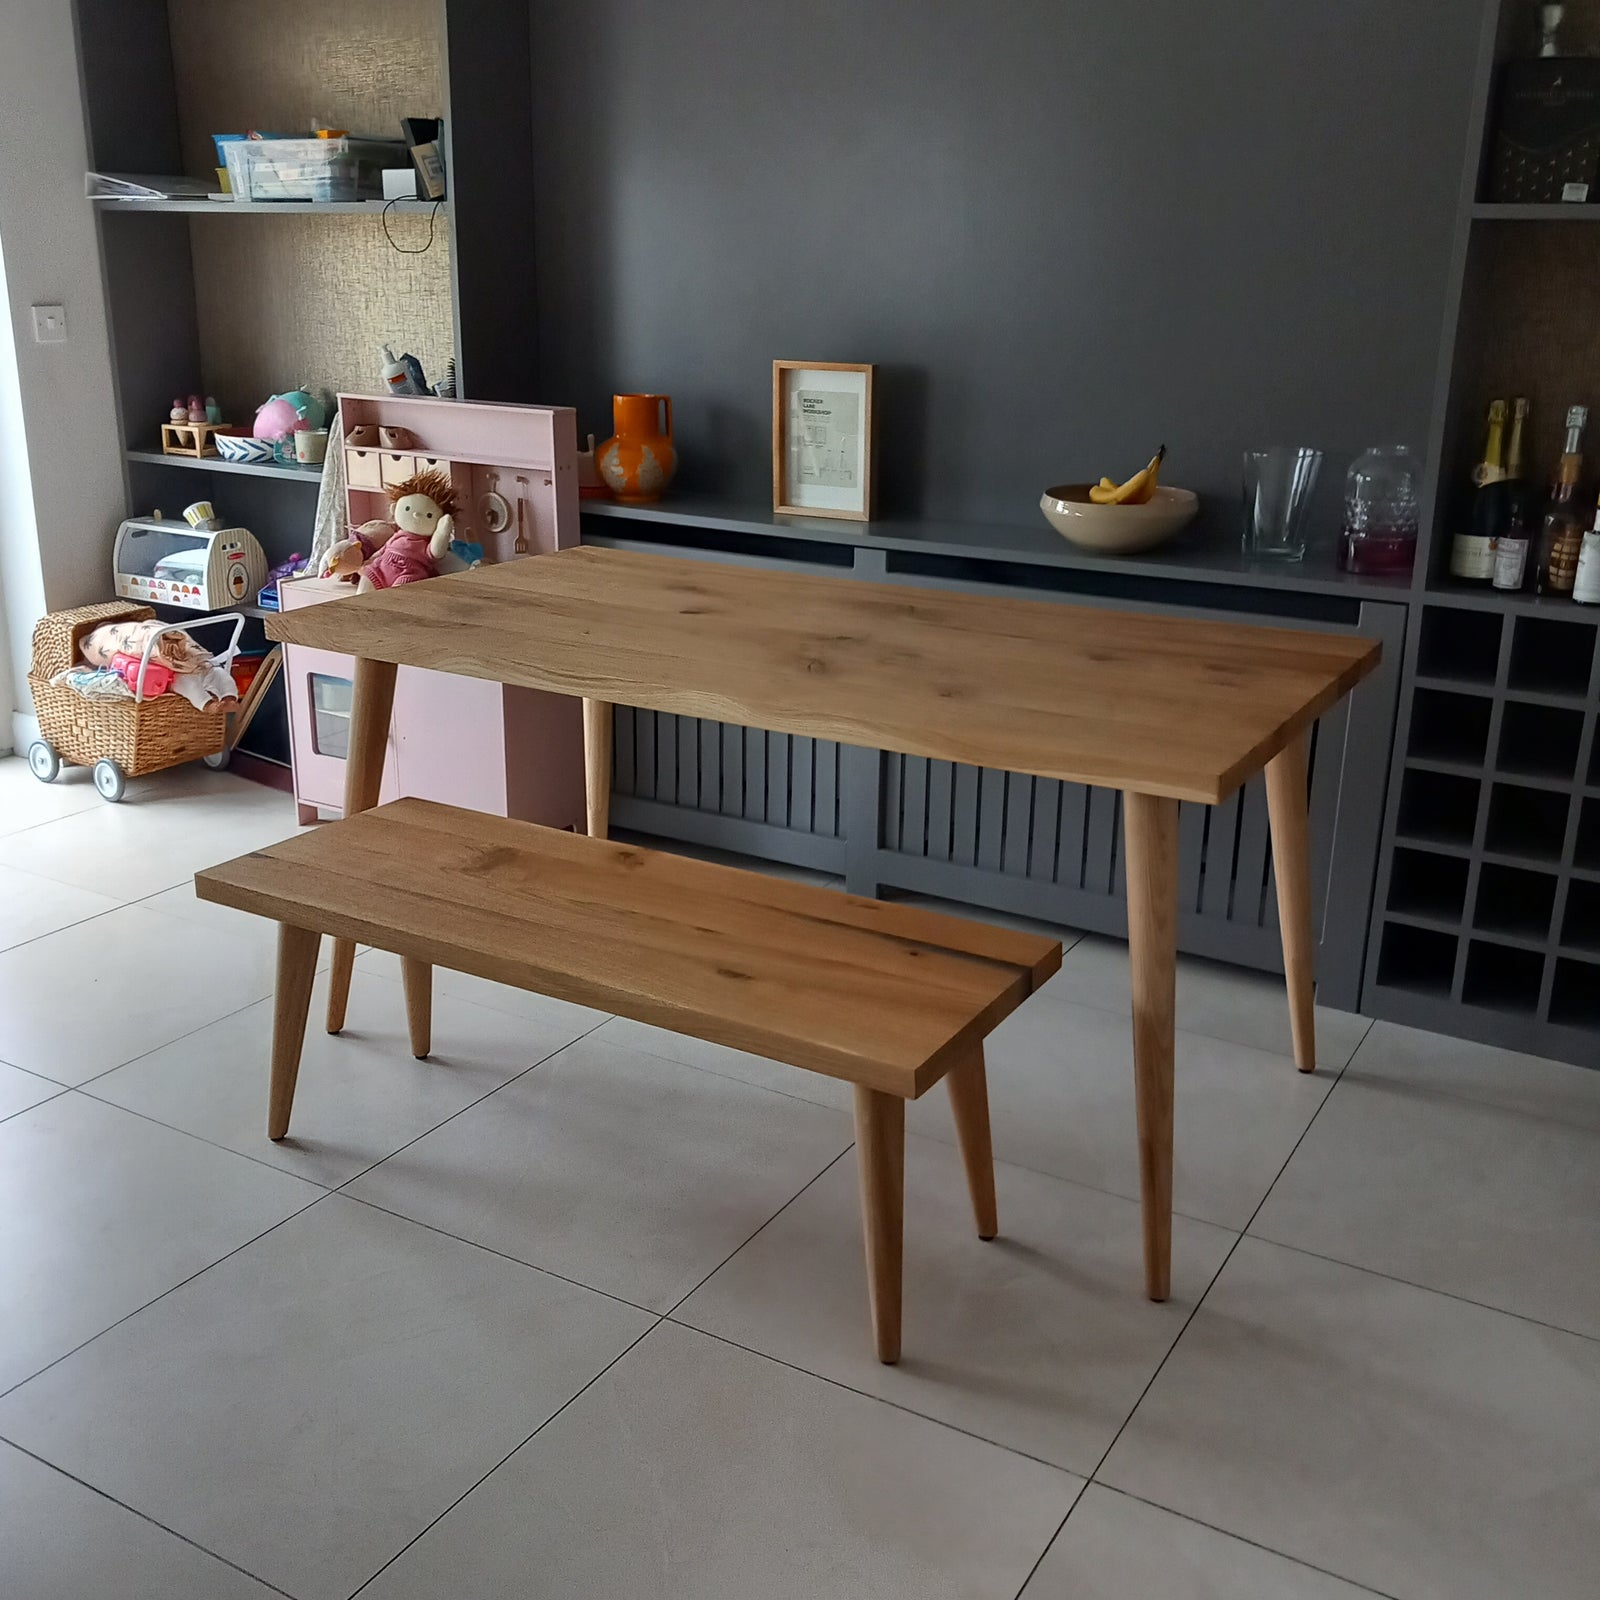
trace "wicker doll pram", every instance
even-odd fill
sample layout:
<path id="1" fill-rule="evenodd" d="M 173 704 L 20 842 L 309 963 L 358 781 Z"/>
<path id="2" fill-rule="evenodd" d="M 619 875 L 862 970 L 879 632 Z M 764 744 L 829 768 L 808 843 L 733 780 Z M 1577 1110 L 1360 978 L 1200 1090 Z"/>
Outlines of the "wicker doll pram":
<path id="1" fill-rule="evenodd" d="M 203 711 L 175 692 L 139 699 L 89 699 L 67 685 L 55 685 L 49 680 L 78 663 L 80 640 L 95 628 L 110 622 L 154 619 L 150 607 L 112 601 L 53 613 L 41 618 L 34 631 L 29 683 L 42 737 L 29 750 L 30 767 L 43 782 L 53 780 L 62 763 L 94 767 L 96 788 L 106 799 L 120 800 L 126 780 L 200 758 L 217 769 L 226 765 L 232 747 L 276 669 L 278 653 L 257 674 L 246 703 L 214 702 Z M 237 650 L 238 628 L 221 661 L 226 664 Z"/>

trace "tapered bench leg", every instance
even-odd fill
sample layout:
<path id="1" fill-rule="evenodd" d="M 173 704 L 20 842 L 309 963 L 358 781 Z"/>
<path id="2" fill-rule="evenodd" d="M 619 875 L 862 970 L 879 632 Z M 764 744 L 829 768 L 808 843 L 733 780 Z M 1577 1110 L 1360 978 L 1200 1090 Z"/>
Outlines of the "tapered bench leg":
<path id="1" fill-rule="evenodd" d="M 419 1060 L 427 1057 L 431 1049 L 432 970 L 430 963 L 402 956 L 401 965 L 409 1034 L 412 1053 Z"/>
<path id="2" fill-rule="evenodd" d="M 1124 811 L 1135 1083 L 1147 1297 L 1162 1302 L 1168 1297 L 1170 1280 L 1173 1143 L 1175 995 L 1178 828 L 1178 802 L 1168 798 L 1125 793 Z"/>
<path id="3" fill-rule="evenodd" d="M 998 1232 L 995 1183 L 985 1065 L 981 1042 L 970 1058 L 947 1074 L 946 1081 L 979 1237 L 984 1240 L 992 1240 Z"/>
<path id="4" fill-rule="evenodd" d="M 320 934 L 280 923 L 279 930 L 269 1100 L 268 1137 L 275 1142 L 284 1138 L 288 1131 L 315 974 Z"/>
<path id="5" fill-rule="evenodd" d="M 887 1364 L 898 1362 L 901 1342 L 902 1266 L 905 1102 L 901 1098 L 859 1086 L 855 1086 L 855 1118 L 871 1314 L 878 1359 Z"/>
<path id="6" fill-rule="evenodd" d="M 1265 768 L 1273 860 L 1294 1054 L 1298 1070 L 1308 1073 L 1315 1070 L 1314 945 L 1309 855 L 1307 772 L 1307 734 L 1300 733 Z"/>
<path id="7" fill-rule="evenodd" d="M 604 838 L 608 836 L 611 791 L 614 711 L 611 703 L 585 698 L 582 703 L 585 767 L 586 818 L 587 833 L 592 837 Z"/>
<path id="8" fill-rule="evenodd" d="M 343 815 L 347 818 L 377 805 L 380 793 L 397 673 L 395 664 L 358 657 L 354 666 L 351 718 L 345 785 Z M 335 938 L 325 1029 L 332 1035 L 343 1029 L 355 954 L 355 941 Z"/>

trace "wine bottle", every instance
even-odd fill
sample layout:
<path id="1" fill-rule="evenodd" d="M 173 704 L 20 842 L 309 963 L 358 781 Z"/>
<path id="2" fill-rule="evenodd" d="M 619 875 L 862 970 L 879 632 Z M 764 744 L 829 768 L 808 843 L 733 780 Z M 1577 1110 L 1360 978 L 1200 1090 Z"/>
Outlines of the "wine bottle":
<path id="1" fill-rule="evenodd" d="M 1507 478 L 1507 522 L 1495 539 L 1493 549 L 1492 583 L 1496 589 L 1513 591 L 1522 589 L 1527 570 L 1529 550 L 1539 525 L 1534 496 L 1524 478 L 1523 441 L 1529 406 L 1527 398 L 1517 398 L 1512 403 L 1512 422 L 1506 462 Z"/>
<path id="2" fill-rule="evenodd" d="M 1586 406 L 1574 406 L 1567 412 L 1567 433 L 1565 446 L 1543 518 L 1535 567 L 1535 590 L 1542 594 L 1571 595 L 1585 526 L 1573 503 L 1583 468 L 1583 436 L 1589 414 Z"/>
<path id="3" fill-rule="evenodd" d="M 1474 487 L 1465 526 L 1453 536 L 1448 572 L 1452 577 L 1469 582 L 1488 583 L 1493 575 L 1493 542 L 1507 525 L 1509 504 L 1508 482 L 1504 460 L 1504 438 L 1507 409 L 1505 400 L 1493 400 L 1488 408 L 1484 453 L 1472 476 Z"/>

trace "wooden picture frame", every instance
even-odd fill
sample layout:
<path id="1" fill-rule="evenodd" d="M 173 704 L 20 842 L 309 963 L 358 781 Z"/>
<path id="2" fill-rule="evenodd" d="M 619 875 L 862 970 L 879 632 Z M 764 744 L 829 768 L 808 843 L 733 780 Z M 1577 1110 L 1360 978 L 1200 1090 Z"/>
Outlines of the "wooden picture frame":
<path id="1" fill-rule="evenodd" d="M 875 448 L 874 365 L 776 360 L 773 364 L 773 422 L 772 439 L 773 505 L 774 513 L 865 521 L 875 514 Z M 797 429 L 796 406 L 806 404 L 815 421 L 804 440 Z"/>

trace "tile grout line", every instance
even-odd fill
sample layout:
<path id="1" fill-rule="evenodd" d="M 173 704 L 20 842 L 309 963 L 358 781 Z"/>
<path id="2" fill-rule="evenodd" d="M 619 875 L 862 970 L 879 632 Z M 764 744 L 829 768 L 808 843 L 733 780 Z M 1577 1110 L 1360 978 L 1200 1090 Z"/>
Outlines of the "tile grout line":
<path id="1" fill-rule="evenodd" d="M 353 1600 L 459 1505 L 561 1415 L 595 1384 L 660 1327 L 665 1318 L 657 1315 L 655 1322 L 641 1333 L 525 1438 L 436 1516 L 351 1592 L 347 1600 Z"/>
<path id="2" fill-rule="evenodd" d="M 121 1500 L 12 1440 L 5 1439 L 5 1443 L 53 1473 L 57 1473 L 99 1498 L 103 1499 L 178 1540 L 288 1600 L 297 1600 L 292 1594 L 203 1545 L 197 1541 Z"/>
<path id="3" fill-rule="evenodd" d="M 1322 1097 L 1313 1113 L 1243 1228 L 1238 1233 L 1186 1319 L 1115 1433 L 1113 1438 L 1088 1476 L 1088 1481 L 1119 1492 L 1115 1485 L 1100 1480 L 1098 1476 L 1116 1445 L 1148 1395 L 1190 1326 L 1206 1301 L 1241 1242 L 1247 1237 L 1249 1228 L 1262 1208 L 1331 1097 L 1339 1082 L 1366 1042 L 1371 1030 L 1370 1025 L 1349 1058 L 1334 1075 L 1327 1094 Z M 1070 1511 L 1041 1554 L 1032 1571 L 1036 1572 L 1070 1519 Z M 1272 1554 L 1283 1555 L 1290 1560 L 1297 1559 L 1280 1551 L 1270 1550 Z M 1020 1600 L 1026 1586 L 1025 1582 L 1014 1600 Z M 1225 1529 L 1215 1529 L 1231 1537 L 1237 1537 Z M 1161 1511 L 1171 1509 L 1160 1505 Z M 1033 1572 L 1030 1572 L 1028 1582 L 1032 1580 Z"/>

